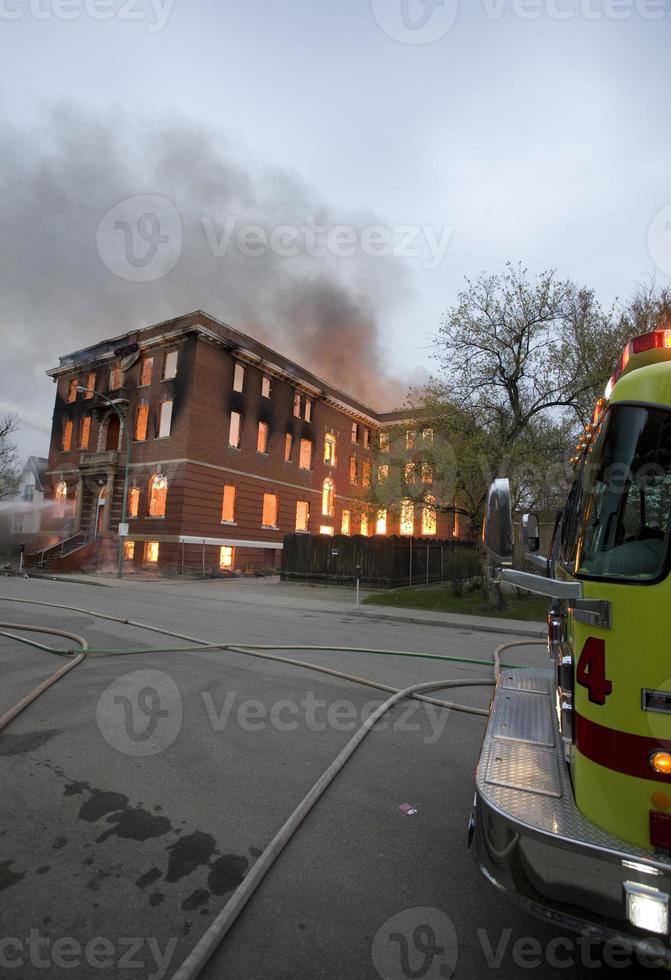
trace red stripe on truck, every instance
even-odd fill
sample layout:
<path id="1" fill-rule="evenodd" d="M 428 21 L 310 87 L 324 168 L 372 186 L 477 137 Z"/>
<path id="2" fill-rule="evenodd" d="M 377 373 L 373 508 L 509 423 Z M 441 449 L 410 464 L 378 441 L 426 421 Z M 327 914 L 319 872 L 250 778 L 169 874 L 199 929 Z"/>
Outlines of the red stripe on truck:
<path id="1" fill-rule="evenodd" d="M 671 775 L 664 775 L 653 770 L 649 763 L 650 755 L 655 751 L 663 750 L 671 752 L 671 741 L 652 738 L 620 731 L 598 724 L 576 713 L 576 746 L 578 751 L 593 762 L 611 770 L 634 777 L 666 783 L 671 782 Z"/>

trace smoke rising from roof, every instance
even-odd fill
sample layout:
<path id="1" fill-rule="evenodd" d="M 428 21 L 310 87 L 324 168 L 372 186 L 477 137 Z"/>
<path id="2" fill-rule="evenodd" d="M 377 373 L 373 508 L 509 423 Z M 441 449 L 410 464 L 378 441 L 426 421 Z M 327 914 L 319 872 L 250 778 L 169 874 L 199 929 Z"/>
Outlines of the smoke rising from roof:
<path id="1" fill-rule="evenodd" d="M 381 221 L 371 214 L 337 214 L 299 175 L 253 160 L 244 149 L 185 119 L 135 121 L 115 110 L 94 118 L 68 105 L 52 109 L 39 126 L 18 129 L 5 125 L 0 130 L 0 148 L 4 162 L 1 180 L 4 217 L 0 232 L 0 278 L 3 300 L 3 400 L 49 420 L 53 390 L 42 372 L 57 363 L 58 356 L 129 330 L 201 308 L 268 344 L 381 411 L 400 406 L 416 376 L 398 379 L 387 373 L 383 323 L 411 294 L 411 276 L 402 258 L 365 256 L 360 249 L 351 257 L 310 254 L 304 249 L 290 258 L 270 248 L 251 257 L 240 248 L 235 235 L 247 225 L 259 225 L 268 235 L 279 226 L 346 225 L 358 230 Z M 158 195 L 175 205 L 182 237 L 175 267 L 160 278 L 138 283 L 113 273 L 100 252 L 120 245 L 98 232 L 103 217 L 119 203 L 137 195 Z"/>

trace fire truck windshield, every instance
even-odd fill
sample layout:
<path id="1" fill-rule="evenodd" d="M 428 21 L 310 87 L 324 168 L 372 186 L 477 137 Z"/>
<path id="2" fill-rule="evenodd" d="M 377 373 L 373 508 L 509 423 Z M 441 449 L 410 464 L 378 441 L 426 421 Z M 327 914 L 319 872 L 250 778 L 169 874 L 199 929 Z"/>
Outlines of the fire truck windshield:
<path id="1" fill-rule="evenodd" d="M 656 581 L 666 572 L 671 522 L 671 412 L 663 409 L 624 404 L 611 407 L 589 450 L 582 475 L 581 514 L 576 524 L 577 535 L 574 566 L 579 577 L 621 580 Z"/>

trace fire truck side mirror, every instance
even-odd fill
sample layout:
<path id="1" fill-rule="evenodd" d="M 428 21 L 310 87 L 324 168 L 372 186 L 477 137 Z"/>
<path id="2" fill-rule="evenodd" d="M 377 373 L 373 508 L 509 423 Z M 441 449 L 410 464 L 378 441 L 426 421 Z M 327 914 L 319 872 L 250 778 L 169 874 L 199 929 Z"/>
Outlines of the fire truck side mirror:
<path id="1" fill-rule="evenodd" d="M 522 548 L 524 553 L 537 554 L 540 550 L 540 536 L 538 515 L 531 513 L 523 515 L 521 529 L 521 540 Z"/>
<path id="2" fill-rule="evenodd" d="M 510 487 L 508 479 L 497 479 L 491 485 L 487 500 L 483 530 L 483 542 L 488 558 L 493 564 L 501 566 L 512 566 L 513 556 L 513 526 Z"/>

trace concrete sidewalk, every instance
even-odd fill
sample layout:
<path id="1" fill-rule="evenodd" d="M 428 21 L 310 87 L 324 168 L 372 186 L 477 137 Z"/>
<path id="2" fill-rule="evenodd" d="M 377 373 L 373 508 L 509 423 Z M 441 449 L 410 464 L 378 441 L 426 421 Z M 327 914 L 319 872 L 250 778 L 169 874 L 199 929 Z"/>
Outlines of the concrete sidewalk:
<path id="1" fill-rule="evenodd" d="M 357 609 L 353 590 L 339 587 L 280 582 L 278 577 L 262 579 L 214 579 L 206 580 L 117 578 L 82 574 L 78 575 L 42 575 L 33 577 L 85 586 L 122 589 L 126 588 L 143 589 L 150 593 L 173 593 L 177 590 L 182 595 L 220 603 L 231 602 L 240 605 L 274 607 L 387 622 L 393 622 L 515 636 L 532 639 L 545 639 L 547 632 L 545 623 L 492 617 L 482 617 L 417 609 L 359 605 Z M 361 591 L 361 602 L 371 591 Z"/>

